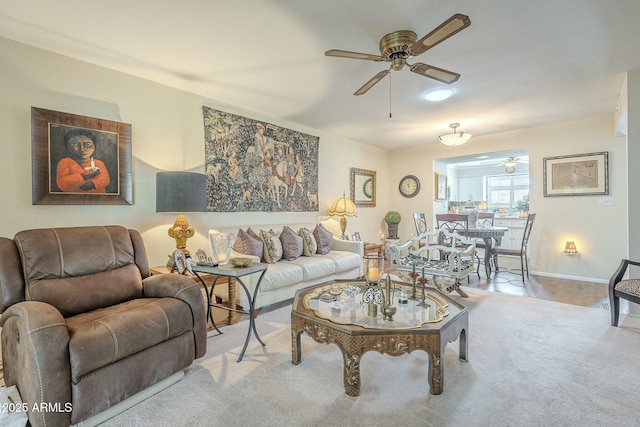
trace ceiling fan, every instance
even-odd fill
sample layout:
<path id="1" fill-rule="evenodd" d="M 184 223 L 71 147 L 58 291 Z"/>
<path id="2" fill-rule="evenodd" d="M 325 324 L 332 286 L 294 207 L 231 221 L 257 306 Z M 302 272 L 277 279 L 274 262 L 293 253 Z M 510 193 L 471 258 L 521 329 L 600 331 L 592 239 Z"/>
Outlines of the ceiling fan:
<path id="1" fill-rule="evenodd" d="M 527 164 L 529 163 L 528 158 L 511 157 L 507 157 L 509 158 L 504 159 L 497 164 L 496 167 L 502 166 L 504 165 L 506 174 L 507 173 L 514 173 L 516 169 L 517 164 L 519 163 L 523 164 Z"/>
<path id="2" fill-rule="evenodd" d="M 406 64 L 412 72 L 447 84 L 451 84 L 459 79 L 460 74 L 420 62 L 412 64 L 407 63 L 408 58 L 419 55 L 467 27 L 471 24 L 469 17 L 461 14 L 455 14 L 418 41 L 416 33 L 410 30 L 399 30 L 386 35 L 379 41 L 380 55 L 376 55 L 342 50 L 332 49 L 325 52 L 326 56 L 360 59 L 378 62 L 391 62 L 390 68 L 379 72 L 355 92 L 354 95 L 360 95 L 364 94 L 393 70 L 398 71 L 403 69 Z"/>

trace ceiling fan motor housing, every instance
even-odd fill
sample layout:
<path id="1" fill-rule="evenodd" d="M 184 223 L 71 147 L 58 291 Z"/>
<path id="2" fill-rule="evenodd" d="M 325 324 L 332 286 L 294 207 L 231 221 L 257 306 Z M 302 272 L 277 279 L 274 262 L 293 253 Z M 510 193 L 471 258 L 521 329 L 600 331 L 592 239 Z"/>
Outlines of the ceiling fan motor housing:
<path id="1" fill-rule="evenodd" d="M 380 48 L 381 56 L 392 63 L 391 68 L 396 71 L 403 69 L 406 64 L 406 59 L 410 56 L 409 49 L 417 40 L 417 34 L 410 30 L 400 30 L 388 34 L 383 37 L 380 42 Z"/>

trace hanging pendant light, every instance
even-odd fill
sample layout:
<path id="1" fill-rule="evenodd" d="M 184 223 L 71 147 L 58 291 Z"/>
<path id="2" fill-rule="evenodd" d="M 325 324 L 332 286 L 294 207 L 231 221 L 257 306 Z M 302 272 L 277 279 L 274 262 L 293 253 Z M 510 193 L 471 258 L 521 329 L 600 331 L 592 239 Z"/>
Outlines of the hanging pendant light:
<path id="1" fill-rule="evenodd" d="M 448 146 L 456 146 L 461 145 L 469 141 L 472 135 L 470 133 L 462 132 L 456 132 L 456 129 L 461 125 L 458 123 L 452 123 L 449 127 L 453 129 L 453 133 L 443 135 L 439 137 L 440 142 Z"/>

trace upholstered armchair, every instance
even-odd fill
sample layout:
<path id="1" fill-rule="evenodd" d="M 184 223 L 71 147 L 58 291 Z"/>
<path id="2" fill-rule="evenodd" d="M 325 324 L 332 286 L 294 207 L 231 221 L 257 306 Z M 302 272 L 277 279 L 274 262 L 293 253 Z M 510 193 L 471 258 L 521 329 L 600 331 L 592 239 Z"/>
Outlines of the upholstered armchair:
<path id="1" fill-rule="evenodd" d="M 629 266 L 640 266 L 640 262 L 626 259 L 623 259 L 615 272 L 609 282 L 609 292 L 611 316 L 611 326 L 618 326 L 620 307 L 620 298 L 624 299 L 633 303 L 640 304 L 640 279 L 635 278 L 623 279 L 627 271 Z"/>
<path id="2" fill-rule="evenodd" d="M 189 278 L 176 274 L 150 275 L 144 244 L 139 232 L 119 226 L 94 226 L 27 230 L 17 233 L 13 240 L 0 237 L 0 318 L 4 379 L 7 386 L 16 385 L 29 412 L 31 426 L 66 426 L 79 423 L 95 424 L 129 407 L 149 394 L 180 379 L 184 368 L 206 353 L 206 328 L 203 297 L 197 284 Z M 34 406 L 47 408 L 42 411 L 30 411 Z"/>

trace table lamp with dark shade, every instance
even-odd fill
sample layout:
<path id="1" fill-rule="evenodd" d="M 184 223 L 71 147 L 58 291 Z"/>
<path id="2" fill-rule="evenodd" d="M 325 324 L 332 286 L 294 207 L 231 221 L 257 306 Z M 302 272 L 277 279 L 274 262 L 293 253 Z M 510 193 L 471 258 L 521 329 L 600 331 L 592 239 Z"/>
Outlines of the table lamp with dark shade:
<path id="1" fill-rule="evenodd" d="M 178 215 L 173 225 L 168 231 L 169 236 L 175 239 L 177 249 L 181 250 L 186 256 L 191 252 L 186 248 L 186 241 L 195 234 L 194 228 L 189 225 L 184 213 L 201 212 L 207 212 L 206 195 L 206 178 L 204 174 L 189 172 L 158 172 L 156 176 L 156 213 L 177 213 Z"/>

